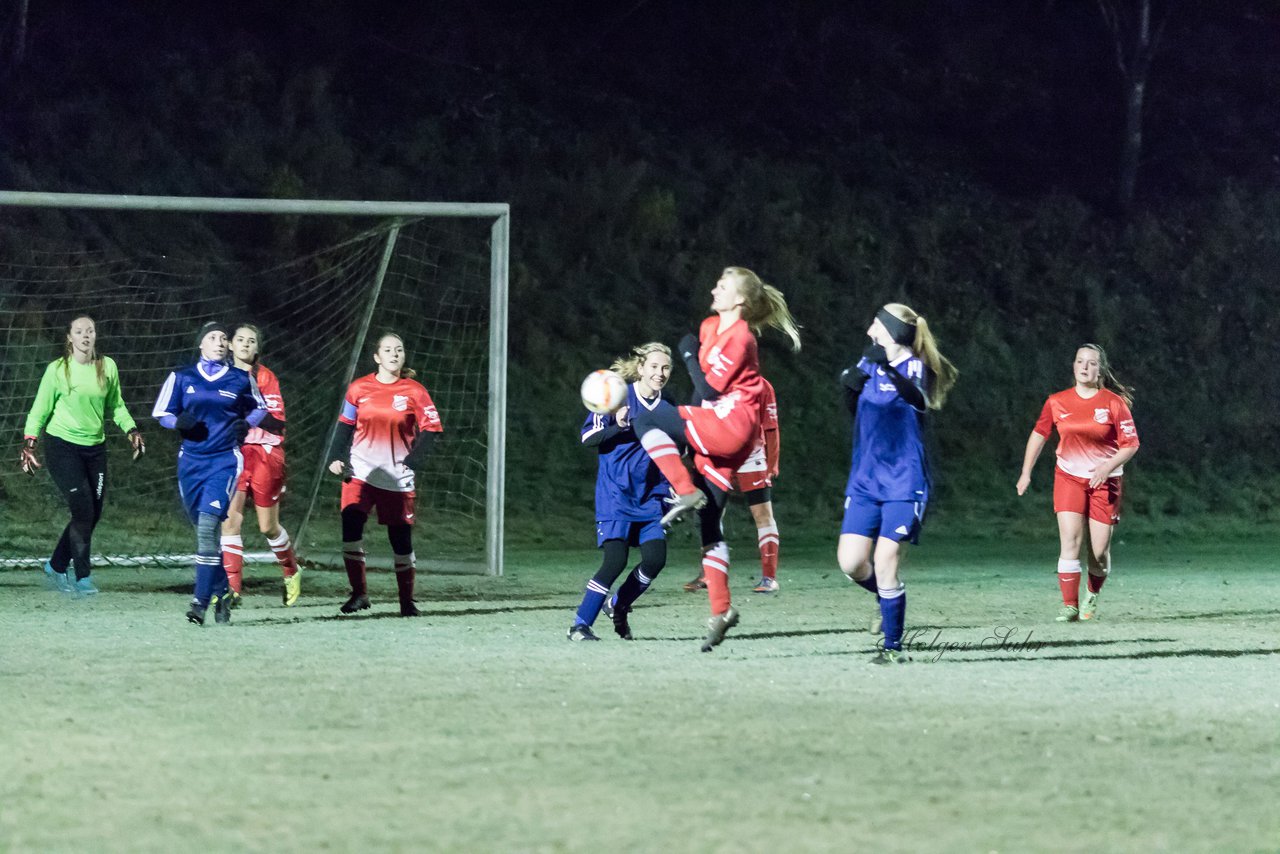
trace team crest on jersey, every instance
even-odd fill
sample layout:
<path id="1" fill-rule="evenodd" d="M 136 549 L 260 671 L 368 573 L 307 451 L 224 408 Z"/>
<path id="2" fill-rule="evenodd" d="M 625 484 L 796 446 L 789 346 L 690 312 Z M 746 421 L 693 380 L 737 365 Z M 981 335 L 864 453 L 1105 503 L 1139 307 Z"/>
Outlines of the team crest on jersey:
<path id="1" fill-rule="evenodd" d="M 1109 417 L 1109 409 L 1103 408 L 1099 408 L 1094 410 L 1094 418 L 1095 422 L 1102 424 L 1108 423 Z"/>
<path id="2" fill-rule="evenodd" d="M 398 394 L 393 396 L 392 405 L 396 411 L 406 411 L 408 408 L 408 396 Z"/>

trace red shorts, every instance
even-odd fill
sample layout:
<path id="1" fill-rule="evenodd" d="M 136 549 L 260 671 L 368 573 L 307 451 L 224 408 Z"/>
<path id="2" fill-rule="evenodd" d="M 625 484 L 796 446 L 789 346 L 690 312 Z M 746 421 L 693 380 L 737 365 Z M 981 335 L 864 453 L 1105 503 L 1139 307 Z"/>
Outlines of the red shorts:
<path id="1" fill-rule="evenodd" d="M 342 488 L 340 505 L 343 510 L 354 506 L 367 515 L 376 507 L 378 523 L 383 525 L 402 524 L 413 524 L 415 492 L 401 492 L 377 488 L 357 479 L 345 482 Z"/>
<path id="2" fill-rule="evenodd" d="M 761 442 L 756 444 L 746 462 L 741 465 L 731 478 L 734 488 L 744 494 L 773 486 L 765 450 L 764 444 Z"/>
<path id="3" fill-rule="evenodd" d="M 1088 479 L 1069 474 L 1055 467 L 1053 499 L 1055 513 L 1064 512 L 1077 513 L 1104 524 L 1115 525 L 1119 522 L 1122 491 L 1122 477 L 1109 477 L 1106 482 L 1095 488 L 1090 488 Z"/>
<path id="4" fill-rule="evenodd" d="M 240 449 L 244 459 L 244 465 L 235 491 L 246 492 L 255 507 L 271 507 L 277 505 L 285 489 L 285 455 L 282 447 L 257 444 L 246 444 Z"/>
<path id="5" fill-rule="evenodd" d="M 711 407 L 680 406 L 678 411 L 685 422 L 685 436 L 694 454 L 695 467 L 708 481 L 727 492 L 731 490 L 734 473 L 747 461 L 760 435 L 758 408 L 744 405 L 732 396 L 724 396 Z"/>

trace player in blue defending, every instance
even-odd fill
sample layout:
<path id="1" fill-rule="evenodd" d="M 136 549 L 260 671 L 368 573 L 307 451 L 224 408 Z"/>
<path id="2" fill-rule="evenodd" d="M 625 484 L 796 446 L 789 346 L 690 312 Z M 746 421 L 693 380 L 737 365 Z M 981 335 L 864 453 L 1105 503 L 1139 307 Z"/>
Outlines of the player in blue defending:
<path id="1" fill-rule="evenodd" d="M 856 583 L 878 596 L 884 631 L 883 648 L 875 660 L 876 664 L 895 664 L 910 660 L 901 649 L 906 607 L 905 587 L 897 576 L 903 545 L 917 543 L 929 496 L 930 476 L 924 433 L 926 411 L 940 409 L 958 374 L 953 364 L 941 355 L 926 320 L 907 306 L 894 303 L 879 310 L 867 333 L 871 340 L 858 363 L 842 373 L 847 402 L 855 417 L 852 461 L 847 486 L 837 557 L 841 570 Z"/>
<path id="2" fill-rule="evenodd" d="M 629 621 L 631 607 L 658 575 L 666 563 L 666 538 L 660 521 L 665 511 L 664 499 L 669 493 L 669 486 L 640 443 L 630 422 L 630 414 L 642 408 L 649 410 L 673 406 L 662 397 L 662 390 L 670 377 L 672 361 L 669 347 L 655 342 L 635 347 L 629 357 L 617 361 L 611 368 L 629 382 L 627 404 L 613 415 L 590 414 L 581 429 L 582 446 L 596 448 L 599 456 L 595 496 L 597 544 L 603 553 L 602 565 L 588 583 L 568 636 L 571 641 L 599 641 L 592 628 L 616 579 L 627 566 L 630 546 L 639 546 L 641 559 L 620 587 L 611 605 L 615 632 L 623 639 L 632 640 Z"/>
<path id="3" fill-rule="evenodd" d="M 200 355 L 197 363 L 171 372 L 159 393 L 153 415 L 163 427 L 178 430 L 183 439 L 178 456 L 178 487 L 189 517 L 196 529 L 196 556 L 194 597 L 186 616 L 190 622 L 203 626 L 210 601 L 216 596 L 215 622 L 229 623 L 231 600 L 220 548 L 220 526 L 226 515 L 244 462 L 239 449 L 251 427 L 270 429 L 266 405 L 249 373 L 227 363 L 229 328 L 213 321 L 202 326 L 196 340 Z"/>

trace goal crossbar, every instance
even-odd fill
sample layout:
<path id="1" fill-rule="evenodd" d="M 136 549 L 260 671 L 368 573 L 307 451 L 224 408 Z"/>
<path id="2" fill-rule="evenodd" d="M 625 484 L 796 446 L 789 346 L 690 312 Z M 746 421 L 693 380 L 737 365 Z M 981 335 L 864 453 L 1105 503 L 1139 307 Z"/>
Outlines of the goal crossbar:
<path id="1" fill-rule="evenodd" d="M 504 575 L 505 446 L 507 381 L 508 307 L 510 207 L 507 203 L 431 202 L 238 198 L 97 194 L 0 190 L 0 208 L 47 208 L 207 214 L 245 214 L 405 218 L 432 217 L 490 219 L 490 270 L 489 379 L 487 398 L 489 440 L 487 445 L 485 549 L 488 575 Z"/>

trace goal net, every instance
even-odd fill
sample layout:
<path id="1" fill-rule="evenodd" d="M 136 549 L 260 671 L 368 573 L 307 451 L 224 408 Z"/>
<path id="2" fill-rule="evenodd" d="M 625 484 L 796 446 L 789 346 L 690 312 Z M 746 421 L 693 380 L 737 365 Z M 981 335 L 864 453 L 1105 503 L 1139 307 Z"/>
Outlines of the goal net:
<path id="1" fill-rule="evenodd" d="M 340 567 L 339 480 L 324 469 L 326 452 L 347 383 L 376 369 L 371 356 L 381 331 L 395 331 L 405 342 L 409 362 L 439 408 L 445 431 L 417 482 L 415 549 L 425 570 L 502 573 L 508 222 L 507 205 L 124 197 L 0 192 L 0 455 L 9 462 L 0 469 L 0 566 L 39 566 L 47 558 L 69 515 L 47 474 L 23 475 L 17 465 L 23 425 L 47 364 L 62 355 L 68 323 L 81 313 L 96 319 L 99 352 L 117 361 L 124 400 L 147 440 L 147 455 L 134 463 L 120 429 L 107 421 L 108 477 L 105 514 L 93 537 L 95 566 L 188 563 L 194 538 L 180 504 L 176 482 L 177 436 L 150 418 L 156 396 L 169 371 L 196 358 L 194 334 L 208 320 L 255 324 L 262 332 L 260 362 L 278 374 L 286 409 L 287 484 L 280 515 L 304 560 Z M 271 559 L 249 508 L 243 528 L 247 558 Z M 382 550 L 370 538 L 370 564 Z"/>

